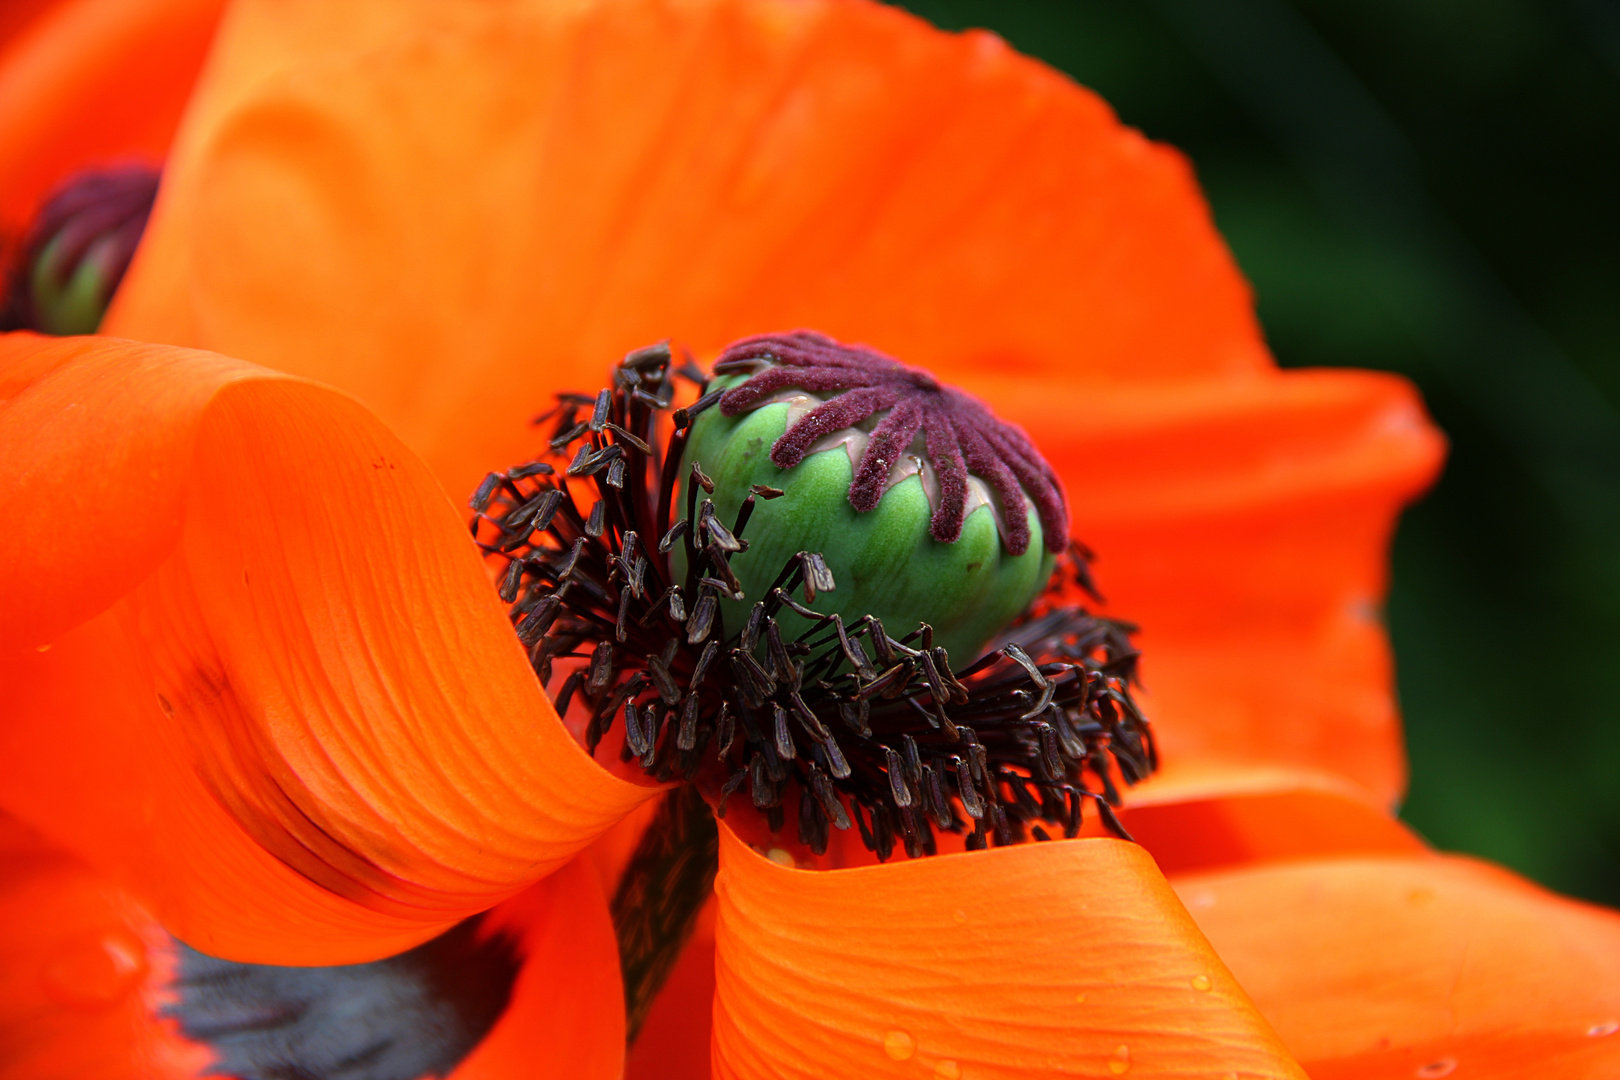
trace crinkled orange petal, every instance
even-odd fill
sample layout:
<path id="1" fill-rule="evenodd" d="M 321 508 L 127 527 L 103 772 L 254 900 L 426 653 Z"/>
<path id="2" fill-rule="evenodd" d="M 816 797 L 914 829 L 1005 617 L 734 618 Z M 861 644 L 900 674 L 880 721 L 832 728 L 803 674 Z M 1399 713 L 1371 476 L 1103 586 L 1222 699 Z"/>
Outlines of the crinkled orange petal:
<path id="1" fill-rule="evenodd" d="M 359 405 L 329 389 L 210 354 L 97 338 L 50 340 L 19 334 L 0 340 L 0 371 L 34 377 L 25 386 L 1 373 L 0 445 L 30 450 L 0 488 L 0 517 L 36 532 L 44 552 L 58 539 L 68 554 L 0 568 L 0 603 L 22 608 L 60 590 L 76 619 L 90 614 L 97 586 L 107 610 L 88 623 L 9 657 L 0 673 L 0 805 L 139 887 L 167 926 L 189 944 L 219 957 L 277 963 L 346 963 L 395 952 L 507 897 L 562 864 L 652 792 L 603 771 L 574 743 L 537 684 L 455 510 L 422 465 Z M 121 557 L 107 536 L 129 537 L 133 553 Z"/>
<path id="2" fill-rule="evenodd" d="M 570 1080 L 621 1080 L 625 1061 L 625 1021 L 617 942 L 603 894 L 588 860 L 576 859 L 542 882 L 489 912 L 484 925 L 510 933 L 518 940 L 524 962 L 506 1011 L 474 1051 L 448 1075 L 448 1080 L 523 1080 L 536 1076 L 566 1077 Z"/>
<path id="3" fill-rule="evenodd" d="M 0 236 L 21 234 L 51 189 L 83 168 L 134 160 L 162 162 L 215 31 L 224 0 L 69 0 L 37 15 L 0 51 Z"/>
<path id="4" fill-rule="evenodd" d="M 1438 1080 L 1447 1077 L 1580 1080 L 1620 1076 L 1620 914 L 1554 896 L 1502 870 L 1462 857 L 1418 856 L 1345 859 L 1244 869 L 1174 878 L 1174 887 L 1225 962 L 1314 1080 Z"/>
<path id="5" fill-rule="evenodd" d="M 1099 98 L 985 33 L 945 34 L 898 10 L 858 0 L 606 0 L 581 4 L 518 3 L 388 36 L 376 30 L 393 0 L 352 5 L 333 38 L 307 42 L 327 3 L 248 0 L 223 29 L 219 66 L 237 53 L 278 76 L 205 89 L 178 145 L 169 185 L 107 326 L 111 333 L 209 347 L 331 382 L 360 396 L 456 491 L 533 449 L 526 421 L 558 389 L 596 386 L 623 350 L 671 336 L 708 355 L 744 334 L 804 325 L 889 350 L 952 378 L 965 371 L 1075 368 L 1102 376 L 1154 377 L 1261 371 L 1268 363 L 1244 283 L 1215 231 L 1185 159 L 1120 125 Z M 275 12 L 274 58 L 249 38 Z"/>
<path id="6" fill-rule="evenodd" d="M 711 899 L 704 907 L 692 935 L 652 1005 L 637 1038 L 626 1055 L 625 1080 L 710 1080 L 711 1035 L 715 985 L 715 937 L 716 903 Z"/>
<path id="7" fill-rule="evenodd" d="M 9 1080 L 124 1080 L 135 1075 L 150 1080 L 178 1080 L 202 1074 L 210 1053 L 180 1036 L 173 1022 L 156 1018 L 173 961 L 168 935 L 122 890 L 61 849 L 55 848 L 13 819 L 0 815 L 0 1072 Z"/>
<path id="8" fill-rule="evenodd" d="M 1067 480 L 1075 533 L 1100 554 L 1093 570 L 1112 612 L 1142 626 L 1144 700 L 1168 769 L 1309 769 L 1350 781 L 1382 806 L 1394 805 L 1404 787 L 1405 771 L 1389 648 L 1381 618 L 1390 537 L 1399 508 L 1434 477 L 1445 447 L 1408 381 L 1367 371 L 1282 371 L 1244 379 L 1187 379 L 1145 389 L 1073 378 L 1022 379 L 989 374 L 965 383 L 1029 432 Z"/>
<path id="9" fill-rule="evenodd" d="M 1059 841 L 835 871 L 789 869 L 757 854 L 722 826 L 713 1063 L 716 1078 L 917 1076 L 1003 1078 L 1072 1075 L 1303 1077 L 1141 848 L 1112 838 Z"/>

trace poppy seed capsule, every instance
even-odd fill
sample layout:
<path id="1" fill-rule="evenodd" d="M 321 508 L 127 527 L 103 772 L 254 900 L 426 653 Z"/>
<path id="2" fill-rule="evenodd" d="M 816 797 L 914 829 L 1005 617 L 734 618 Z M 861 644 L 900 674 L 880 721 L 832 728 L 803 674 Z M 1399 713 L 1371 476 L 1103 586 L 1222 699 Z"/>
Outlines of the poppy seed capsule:
<path id="1" fill-rule="evenodd" d="M 746 599 L 726 601 L 726 625 L 740 627 L 751 603 L 767 595 L 781 569 L 798 552 L 821 552 L 836 582 L 835 592 L 818 594 L 808 606 L 851 623 L 872 614 L 897 638 L 926 623 L 957 665 L 966 664 L 1040 593 L 1052 573 L 1055 553 L 1067 547 L 1067 514 L 1058 480 L 1021 431 L 1000 422 L 977 400 L 870 350 L 844 346 L 817 334 L 802 332 L 746 340 L 729 348 L 715 367 L 720 398 L 695 418 L 685 452 L 685 474 L 695 462 L 713 482 L 714 515 L 729 528 L 756 487 L 779 489 L 783 497 L 754 501 L 747 517 L 747 547 L 730 561 Z M 810 620 L 782 612 L 786 637 L 811 628 Z"/>

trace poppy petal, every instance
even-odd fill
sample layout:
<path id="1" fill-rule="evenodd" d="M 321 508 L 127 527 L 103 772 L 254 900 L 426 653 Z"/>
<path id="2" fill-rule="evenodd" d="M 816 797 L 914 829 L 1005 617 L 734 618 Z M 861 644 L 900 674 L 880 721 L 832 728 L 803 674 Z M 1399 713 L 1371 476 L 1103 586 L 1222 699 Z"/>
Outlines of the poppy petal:
<path id="1" fill-rule="evenodd" d="M 1368 371 L 1283 371 L 1242 379 L 1183 379 L 1148 388 L 1070 379 L 981 376 L 964 384 L 1028 431 L 1068 483 L 1074 533 L 1100 554 L 1093 570 L 1110 610 L 1142 626 L 1144 699 L 1169 770 L 1273 769 L 1313 771 L 1351 783 L 1380 806 L 1394 805 L 1405 785 L 1405 762 L 1395 704 L 1389 647 L 1379 614 L 1387 584 L 1387 550 L 1397 510 L 1434 478 L 1445 446 L 1408 381 Z"/>
<path id="2" fill-rule="evenodd" d="M 691 937 L 654 1001 L 636 1039 L 626 1055 L 626 1080 L 711 1080 L 711 1037 L 716 979 L 715 966 L 715 937 L 716 903 L 711 899 L 704 908 Z"/>
<path id="3" fill-rule="evenodd" d="M 36 209 L 57 185 L 86 167 L 134 160 L 155 163 L 163 160 L 212 39 L 224 0 L 71 0 L 39 14 L 0 52 L 0 236 L 22 234 Z"/>
<path id="4" fill-rule="evenodd" d="M 206 1050 L 181 1038 L 172 1021 L 157 1019 L 173 957 L 165 933 L 126 893 L 61 849 L 55 848 L 15 820 L 0 814 L 0 1068 L 9 1080 L 57 1080 L 62 1077 L 119 1080 L 136 1074 L 154 1080 L 178 1080 L 199 1075 L 210 1059 Z"/>
<path id="5" fill-rule="evenodd" d="M 1317 788 L 1303 786 L 1132 806 L 1119 815 L 1125 828 L 1152 856 L 1162 871 L 1171 876 L 1228 867 L 1344 855 L 1395 854 L 1413 855 L 1427 852 L 1426 845 L 1392 816 L 1363 799 Z M 1094 832 L 1101 827 L 1092 821 L 1086 828 Z"/>
<path id="6" fill-rule="evenodd" d="M 448 1076 L 448 1080 L 508 1080 L 536 1076 L 554 1076 L 593 1080 L 617 1080 L 624 1075 L 625 1023 L 617 942 L 604 896 L 589 860 L 576 859 L 542 882 L 486 914 L 485 923 L 517 937 L 525 959 L 507 1010 L 482 1043 Z"/>
<path id="7" fill-rule="evenodd" d="M 1225 962 L 1314 1080 L 1437 1080 L 1445 1076 L 1507 1078 L 1612 1076 L 1620 1066 L 1620 914 L 1554 896 L 1496 867 L 1456 856 L 1346 858 L 1177 877 L 1172 883 Z"/>
<path id="8" fill-rule="evenodd" d="M 1241 276 L 1216 233 L 1185 159 L 1120 124 L 1099 98 L 985 33 L 947 34 L 891 7 L 852 0 L 606 0 L 594 4 L 513 4 L 450 31 L 435 23 L 379 44 L 358 13 L 305 64 L 282 54 L 280 77 L 203 93 L 177 149 L 167 191 L 106 327 L 112 333 L 212 348 L 333 383 L 365 400 L 457 492 L 522 451 L 526 417 L 555 391 L 598 386 L 608 363 L 628 349 L 671 336 L 706 356 L 747 333 L 806 326 L 884 349 L 950 378 L 975 369 L 1089 372 L 1100 377 L 1154 378 L 1262 371 L 1269 363 Z M 221 57 L 255 49 L 239 39 L 270 16 L 308 27 L 324 5 L 248 2 L 225 29 Z"/>
<path id="9" fill-rule="evenodd" d="M 1122 1075 L 1159 1077 L 1228 1074 L 1303 1077 L 1224 967 L 1142 849 L 1121 840 L 1087 839 L 1025 845 L 854 869 L 823 871 L 791 869 L 758 854 L 721 828 L 713 1064 L 715 1077 Z"/>
<path id="10" fill-rule="evenodd" d="M 36 376 L 4 404 L 0 443 L 31 449 L 0 494 L 0 512 L 73 549 L 80 532 L 116 527 L 131 536 L 137 555 L 101 576 L 94 557 L 5 564 L 0 597 L 60 622 L 92 613 L 88 578 L 111 606 L 91 622 L 6 660 L 7 724 L 0 731 L 0 803 L 99 865 L 119 869 L 182 940 L 216 957 L 272 963 L 345 964 L 399 951 L 512 894 L 562 864 L 654 791 L 613 777 L 574 743 L 537 684 L 457 514 L 423 466 L 361 407 L 331 390 L 212 355 L 98 338 L 49 341 L 22 334 L 0 342 L 0 369 Z M 73 606 L 68 618 L 33 599 L 60 589 Z M 40 526 L 40 506 L 82 511 Z M 151 498 L 129 498 L 125 481 Z"/>
<path id="11" fill-rule="evenodd" d="M 706 355 L 745 333 L 804 325 L 877 346 L 976 390 L 1032 432 L 1066 477 L 1078 534 L 1104 554 L 1099 571 L 1117 612 L 1142 623 L 1167 757 L 1314 766 L 1347 778 L 1387 805 L 1403 788 L 1404 768 L 1378 611 L 1385 545 L 1395 508 L 1432 477 L 1440 445 L 1405 384 L 1387 377 L 1274 371 L 1255 325 L 1247 293 L 1181 157 L 1121 126 L 1095 96 L 983 34 L 948 35 L 881 5 L 847 2 L 607 0 L 578 6 L 520 6 L 423 30 L 361 4 L 339 18 L 308 6 L 244 4 L 222 37 L 221 55 L 280 72 L 200 94 L 144 248 L 107 323 L 117 333 L 209 347 L 336 383 L 372 405 L 454 491 L 470 490 L 490 465 L 523 457 L 527 417 L 557 389 L 593 389 L 623 349 L 672 336 Z M 310 27 L 339 20 L 317 43 Z"/>

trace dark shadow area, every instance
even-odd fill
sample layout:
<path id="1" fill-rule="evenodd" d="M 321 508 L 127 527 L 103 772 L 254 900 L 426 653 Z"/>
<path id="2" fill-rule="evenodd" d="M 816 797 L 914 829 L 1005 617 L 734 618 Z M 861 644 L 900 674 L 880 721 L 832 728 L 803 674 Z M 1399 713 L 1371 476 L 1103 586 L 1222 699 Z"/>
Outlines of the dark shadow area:
<path id="1" fill-rule="evenodd" d="M 291 967 L 235 962 L 213 958 L 177 942 L 178 970 L 172 989 L 177 1000 L 166 1010 L 187 1038 L 207 1046 L 214 1054 L 213 1073 L 245 1080 L 408 1080 L 447 1076 L 479 1044 L 505 1010 L 522 963 L 514 944 L 498 934 L 480 933 L 481 917 L 474 916 L 434 939 L 398 955 L 373 962 L 324 967 Z"/>
<path id="2" fill-rule="evenodd" d="M 1129 124 L 1183 149 L 1195 163 L 1221 228 L 1254 286 L 1271 346 L 1284 366 L 1359 366 L 1393 370 L 1416 380 L 1453 449 L 1439 486 L 1404 517 L 1394 548 L 1394 585 L 1388 608 L 1414 778 L 1402 816 L 1440 847 L 1496 859 L 1558 890 L 1620 904 L 1620 662 L 1620 280 L 1620 7 L 1603 0 L 945 0 L 911 0 L 905 6 L 947 28 L 986 27 L 1100 92 Z"/>

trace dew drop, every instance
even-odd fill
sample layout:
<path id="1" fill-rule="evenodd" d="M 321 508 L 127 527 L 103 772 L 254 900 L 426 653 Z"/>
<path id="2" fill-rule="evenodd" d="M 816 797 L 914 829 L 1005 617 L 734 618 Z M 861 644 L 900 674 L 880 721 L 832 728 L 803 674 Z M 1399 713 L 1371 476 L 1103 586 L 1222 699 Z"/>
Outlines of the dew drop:
<path id="1" fill-rule="evenodd" d="M 934 1073 L 937 1080 L 960 1080 L 961 1074 L 961 1068 L 956 1061 L 949 1059 L 942 1059 L 935 1064 Z"/>
<path id="2" fill-rule="evenodd" d="M 1085 1003 L 1087 995 L 1083 992 L 1075 993 L 1075 997 L 1074 999 L 1077 1004 L 1081 1004 Z"/>
<path id="3" fill-rule="evenodd" d="M 959 924 L 965 924 L 968 920 L 966 912 L 960 909 L 956 909 L 952 915 L 953 920 Z"/>
<path id="4" fill-rule="evenodd" d="M 1422 1080 L 1439 1080 L 1452 1074 L 1457 1068 L 1457 1061 L 1453 1058 L 1443 1058 L 1416 1068 L 1415 1075 Z"/>
<path id="5" fill-rule="evenodd" d="M 902 1030 L 897 1029 L 886 1032 L 883 1042 L 885 1053 L 892 1059 L 898 1061 L 905 1061 L 913 1057 L 916 1051 L 916 1042 L 912 1035 Z"/>
<path id="6" fill-rule="evenodd" d="M 36 647 L 36 652 L 43 653 L 48 651 L 52 648 L 52 643 L 47 643 L 37 646 Z"/>
<path id="7" fill-rule="evenodd" d="M 1198 991 L 1209 991 L 1212 986 L 1212 981 L 1207 975 L 1199 974 L 1191 978 L 1191 986 Z"/>
<path id="8" fill-rule="evenodd" d="M 1124 1045 L 1119 1045 L 1108 1059 L 1108 1068 L 1113 1075 L 1121 1075 L 1128 1071 L 1131 1065 L 1129 1048 Z"/>
<path id="9" fill-rule="evenodd" d="M 1595 1024 L 1587 1029 L 1586 1035 L 1590 1037 L 1605 1037 L 1620 1031 L 1620 1021 L 1610 1020 Z"/>
<path id="10" fill-rule="evenodd" d="M 47 988 L 53 997 L 69 1006 L 96 1009 L 114 1004 L 132 990 L 146 969 L 146 950 L 139 939 L 123 929 L 113 929 L 101 934 L 79 939 L 60 952 L 43 972 Z"/>
<path id="11" fill-rule="evenodd" d="M 796 861 L 792 853 L 783 848 L 772 847 L 767 851 L 767 857 L 776 864 L 789 868 L 796 868 Z"/>
<path id="12" fill-rule="evenodd" d="M 1415 906 L 1424 906 L 1431 902 L 1435 899 L 1436 894 L 1433 888 L 1425 886 L 1421 886 L 1411 890 L 1408 896 L 1409 903 Z"/>

